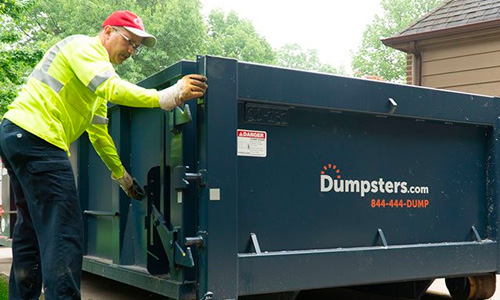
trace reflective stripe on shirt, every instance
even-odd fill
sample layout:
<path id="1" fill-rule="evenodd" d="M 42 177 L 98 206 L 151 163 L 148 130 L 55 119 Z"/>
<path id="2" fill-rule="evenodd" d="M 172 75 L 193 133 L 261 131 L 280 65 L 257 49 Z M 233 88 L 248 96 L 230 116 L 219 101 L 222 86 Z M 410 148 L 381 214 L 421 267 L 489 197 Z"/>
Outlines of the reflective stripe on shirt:
<path id="1" fill-rule="evenodd" d="M 50 67 L 53 61 L 57 54 L 61 49 L 65 45 L 70 41 L 78 36 L 71 36 L 61 41 L 52 47 L 49 51 L 46 57 L 43 61 L 41 65 L 41 69 L 35 69 L 30 76 L 46 84 L 50 87 L 58 94 L 64 85 L 56 79 L 49 74 L 48 73 Z"/>
<path id="2" fill-rule="evenodd" d="M 102 125 L 107 124 L 109 123 L 109 119 L 105 117 L 97 115 L 94 115 L 92 120 L 92 124 L 97 125 Z"/>
<path id="3" fill-rule="evenodd" d="M 34 70 L 30 76 L 46 84 L 50 87 L 57 93 L 59 93 L 63 86 L 63 84 L 61 83 L 46 72 L 41 71 L 43 70 L 38 69 L 34 69 Z"/>
<path id="4" fill-rule="evenodd" d="M 98 74 L 91 80 L 87 86 L 91 91 L 95 93 L 97 89 L 103 82 L 112 77 L 118 75 L 112 70 L 108 70 L 100 74 Z"/>

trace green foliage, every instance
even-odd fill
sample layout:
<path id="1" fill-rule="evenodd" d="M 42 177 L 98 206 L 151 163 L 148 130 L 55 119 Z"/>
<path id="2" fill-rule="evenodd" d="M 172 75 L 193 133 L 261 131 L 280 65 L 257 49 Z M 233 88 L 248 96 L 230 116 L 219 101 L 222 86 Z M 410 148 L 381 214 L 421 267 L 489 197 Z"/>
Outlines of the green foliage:
<path id="1" fill-rule="evenodd" d="M 0 274 L 0 299 L 8 299 L 8 279 L 7 277 Z"/>
<path id="2" fill-rule="evenodd" d="M 15 97 L 21 85 L 25 82 L 25 78 L 43 55 L 43 51 L 32 45 L 29 40 L 24 39 L 19 26 L 26 20 L 25 14 L 35 2 L 31 1 L 1 0 L 0 5 L 0 22 L 4 25 L 0 33 L 0 117 L 5 112 L 8 105 Z"/>
<path id="3" fill-rule="evenodd" d="M 235 12 L 231 12 L 226 16 L 222 11 L 216 10 L 211 12 L 208 18 L 208 31 L 206 45 L 206 54 L 235 58 L 239 60 L 269 64 L 273 64 L 275 60 L 275 54 L 272 48 L 266 40 L 256 32 L 251 22 L 247 20 L 239 18 Z"/>
<path id="4" fill-rule="evenodd" d="M 201 53 L 203 45 L 203 41 L 206 34 L 206 29 L 201 12 L 201 5 L 199 0 L 170 0 L 168 1 L 155 1 L 146 5 L 142 8 L 139 1 L 135 9 L 144 21 L 147 30 L 157 37 L 157 43 L 154 49 L 144 48 L 140 55 L 133 57 L 122 66 L 118 67 L 117 70 L 121 76 L 132 82 L 136 82 L 145 77 L 157 72 L 174 63 L 182 59 L 192 60 L 196 60 L 196 55 Z M 150 1 L 141 1 L 148 4 Z"/>
<path id="5" fill-rule="evenodd" d="M 30 1 L 26 1 L 6 0 L 0 0 L 0 14 L 3 15 L 7 15 L 12 17 L 13 18 L 19 18 L 22 14 L 27 6 L 28 6 Z"/>
<path id="6" fill-rule="evenodd" d="M 2 116 L 8 105 L 15 97 L 20 87 L 25 81 L 26 76 L 30 73 L 33 67 L 43 55 L 43 51 L 26 48 L 24 49 L 14 49 L 7 51 L 0 51 L 0 111 Z"/>
<path id="7" fill-rule="evenodd" d="M 279 66 L 290 68 L 323 72 L 328 73 L 345 75 L 346 73 L 345 69 L 341 68 L 336 68 L 329 64 L 322 63 L 319 58 L 317 50 L 313 49 L 309 49 L 305 52 L 300 45 L 296 44 L 287 44 L 281 48 L 277 52 L 277 60 L 276 64 Z"/>
<path id="8" fill-rule="evenodd" d="M 158 42 L 154 49 L 144 48 L 138 56 L 133 56 L 122 65 L 116 67 L 116 71 L 123 78 L 131 82 L 136 82 L 149 76 L 180 60 L 193 60 L 200 54 L 223 56 L 245 61 L 286 66 L 326 72 L 339 73 L 332 66 L 320 64 L 316 50 L 304 51 L 298 47 L 291 49 L 282 49 L 276 53 L 263 36 L 258 34 L 250 21 L 240 18 L 233 12 L 226 14 L 220 11 L 212 11 L 206 21 L 201 14 L 200 0 L 91 0 L 84 1 L 75 0 L 0 0 L 0 83 L 0 115 L 6 110 L 6 106 L 13 100 L 32 69 L 50 47 L 67 36 L 78 34 L 93 36 L 97 35 L 104 20 L 115 10 L 131 10 L 142 18 L 148 31 L 157 37 Z M 294 66 L 291 61 L 294 59 L 304 59 Z"/>
<path id="9" fill-rule="evenodd" d="M 139 55 L 127 60 L 123 65 L 116 67 L 116 71 L 122 78 L 135 82 L 160 70 L 181 59 L 194 59 L 202 46 L 205 28 L 200 11 L 200 0 L 180 0 L 158 1 L 134 0 L 109 1 L 93 0 L 82 2 L 78 0 L 39 0 L 38 4 L 30 15 L 30 23 L 39 28 L 35 39 L 40 47 L 47 49 L 56 42 L 68 36 L 76 34 L 83 34 L 93 36 L 98 34 L 102 23 L 111 13 L 117 10 L 130 10 L 139 15 L 144 21 L 147 31 L 156 36 L 158 40 L 157 46 L 153 49 L 144 48 Z"/>
<path id="10" fill-rule="evenodd" d="M 376 75 L 395 82 L 403 82 L 406 75 L 406 54 L 400 51 L 384 46 L 380 40 L 381 38 L 394 36 L 422 16 L 443 3 L 443 0 L 381 0 L 381 4 L 384 12 L 382 16 L 377 15 L 371 24 L 367 26 L 363 34 L 363 39 L 358 51 L 352 56 L 352 67 L 356 76 L 371 75 Z"/>

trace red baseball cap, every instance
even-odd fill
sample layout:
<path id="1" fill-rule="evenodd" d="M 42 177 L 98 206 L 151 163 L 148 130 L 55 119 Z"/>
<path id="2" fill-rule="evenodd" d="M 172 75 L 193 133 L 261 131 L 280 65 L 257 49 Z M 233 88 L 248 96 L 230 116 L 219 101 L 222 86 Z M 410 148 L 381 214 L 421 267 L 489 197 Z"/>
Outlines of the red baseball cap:
<path id="1" fill-rule="evenodd" d="M 156 37 L 146 32 L 142 19 L 133 13 L 129 11 L 115 11 L 103 22 L 102 27 L 109 25 L 110 26 L 124 27 L 125 29 L 138 36 L 143 38 L 142 44 L 148 47 L 153 47 L 156 43 Z"/>

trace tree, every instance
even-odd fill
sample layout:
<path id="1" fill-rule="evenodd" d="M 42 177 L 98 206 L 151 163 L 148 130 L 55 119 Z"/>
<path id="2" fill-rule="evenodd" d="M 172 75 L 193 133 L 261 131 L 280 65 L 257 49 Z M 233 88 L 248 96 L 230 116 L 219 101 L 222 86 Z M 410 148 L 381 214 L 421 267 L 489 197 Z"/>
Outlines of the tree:
<path id="1" fill-rule="evenodd" d="M 4 113 L 6 105 L 12 101 L 21 85 L 46 51 L 57 42 L 68 36 L 76 34 L 97 35 L 104 19 L 115 10 L 131 10 L 143 18 L 147 31 L 158 37 L 158 43 L 154 49 L 145 48 L 138 56 L 133 56 L 122 65 L 116 67 L 117 73 L 123 78 L 131 82 L 136 82 L 161 70 L 175 62 L 183 59 L 194 60 L 198 54 L 216 55 L 235 58 L 244 61 L 271 64 L 276 64 L 276 53 L 263 36 L 259 35 L 250 21 L 240 18 L 233 12 L 226 14 L 220 11 L 212 11 L 206 21 L 201 14 L 200 0 L 91 0 L 84 1 L 75 0 L 0 0 L 0 76 L 0 114 Z M 298 45 L 291 49 L 282 49 L 280 60 L 283 66 L 296 67 L 325 72 L 338 72 L 332 66 L 320 64 L 316 50 L 303 51 Z M 292 59 L 301 59 L 305 59 L 298 66 L 292 65 Z"/>
<path id="2" fill-rule="evenodd" d="M 319 58 L 317 49 L 309 49 L 304 51 L 300 45 L 296 44 L 286 44 L 277 51 L 277 59 L 276 64 L 279 66 L 290 68 L 323 72 L 328 73 L 345 75 L 347 73 L 343 67 L 337 68 L 329 64 L 322 63 Z"/>
<path id="3" fill-rule="evenodd" d="M 143 18 L 148 31 L 158 37 L 158 43 L 154 49 L 144 49 L 139 56 L 134 56 L 116 69 L 118 74 L 125 79 L 135 82 L 163 69 L 169 65 L 181 59 L 194 59 L 196 54 L 201 54 L 206 33 L 206 27 L 201 14 L 201 5 L 199 0 L 170 0 L 166 1 L 150 0 L 110 0 L 106 1 L 96 0 L 81 1 L 77 0 L 0 0 L 0 65 L 0 115 L 4 112 L 8 104 L 13 101 L 19 89 L 35 65 L 52 45 L 68 36 L 75 34 L 97 35 L 104 19 L 115 10 L 130 10 L 135 12 Z"/>
<path id="4" fill-rule="evenodd" d="M 231 12 L 226 16 L 221 10 L 214 10 L 209 14 L 208 21 L 208 31 L 206 43 L 206 54 L 235 58 L 244 61 L 272 64 L 275 60 L 275 54 L 272 48 L 264 38 L 258 34 L 250 21 L 244 19 L 240 19 L 235 12 Z"/>
<path id="5" fill-rule="evenodd" d="M 27 76 L 38 61 L 43 55 L 43 51 L 31 43 L 31 41 L 23 38 L 18 29 L 25 20 L 25 14 L 33 4 L 33 1 L 0 0 L 0 24 L 2 24 L 2 29 L 0 32 L 0 117 L 5 112 L 7 107 L 15 97 L 18 91 L 20 86 L 24 83 Z"/>
<path id="6" fill-rule="evenodd" d="M 339 74 L 345 74 L 345 70 L 341 68 L 336 68 L 331 65 L 322 63 L 320 61 L 317 50 L 313 49 L 303 50 L 299 44 L 288 44 L 277 50 L 273 50 L 265 38 L 258 34 L 250 21 L 244 19 L 240 19 L 234 11 L 227 14 L 219 10 L 215 10 L 210 13 L 208 20 L 208 32 L 206 44 L 206 53 L 210 55 L 216 55 L 235 58 L 244 61 L 268 64 L 291 68 Z"/>
<path id="7" fill-rule="evenodd" d="M 126 76 L 123 77 L 134 83 L 135 82 L 153 74 L 180 60 L 195 60 L 197 55 L 202 53 L 203 45 L 206 34 L 206 27 L 201 14 L 201 5 L 199 0 L 177 0 L 161 1 L 137 0 L 137 5 L 134 9 L 143 19 L 146 25 L 146 30 L 156 36 L 158 41 L 154 49 L 144 49 L 139 56 L 134 56 L 122 66 L 116 69 Z"/>
<path id="8" fill-rule="evenodd" d="M 405 79 L 406 73 L 406 54 L 394 49 L 384 46 L 380 40 L 381 38 L 393 36 L 413 22 L 436 7 L 444 1 L 442 0 L 381 0 L 381 5 L 383 9 L 383 16 L 377 15 L 372 23 L 367 26 L 363 34 L 362 44 L 352 58 L 352 67 L 356 76 L 373 75 L 380 76 L 390 81 L 401 82 Z"/>
<path id="9" fill-rule="evenodd" d="M 154 35 L 158 38 L 158 42 L 154 49 L 144 48 L 139 56 L 133 56 L 122 65 L 116 67 L 117 73 L 123 78 L 134 83 L 163 69 L 169 65 L 181 59 L 194 59 L 196 54 L 200 53 L 206 30 L 200 11 L 201 5 L 199 0 L 180 0 L 158 1 L 136 0 L 114 0 L 110 1 L 92 0 L 83 2 L 78 0 L 39 0 L 38 4 L 30 15 L 29 26 L 40 26 L 36 39 L 41 47 L 47 49 L 58 41 L 70 35 L 76 34 L 97 35 L 103 21 L 115 10 L 131 10 L 138 14 L 144 21 L 147 31 Z"/>

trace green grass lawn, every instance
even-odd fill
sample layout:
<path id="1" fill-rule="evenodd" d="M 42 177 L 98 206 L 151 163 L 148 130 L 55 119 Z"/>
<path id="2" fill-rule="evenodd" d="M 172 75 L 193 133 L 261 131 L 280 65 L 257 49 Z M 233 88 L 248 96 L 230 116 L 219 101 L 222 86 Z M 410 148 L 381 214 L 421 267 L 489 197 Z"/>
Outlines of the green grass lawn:
<path id="1" fill-rule="evenodd" d="M 7 300 L 8 298 L 8 277 L 4 276 L 1 273 L 0 276 L 0 300 Z M 43 300 L 45 299 L 43 295 L 42 295 L 39 300 Z"/>
<path id="2" fill-rule="evenodd" d="M 0 275 L 0 300 L 7 300 L 8 298 L 8 286 L 7 277 Z"/>

